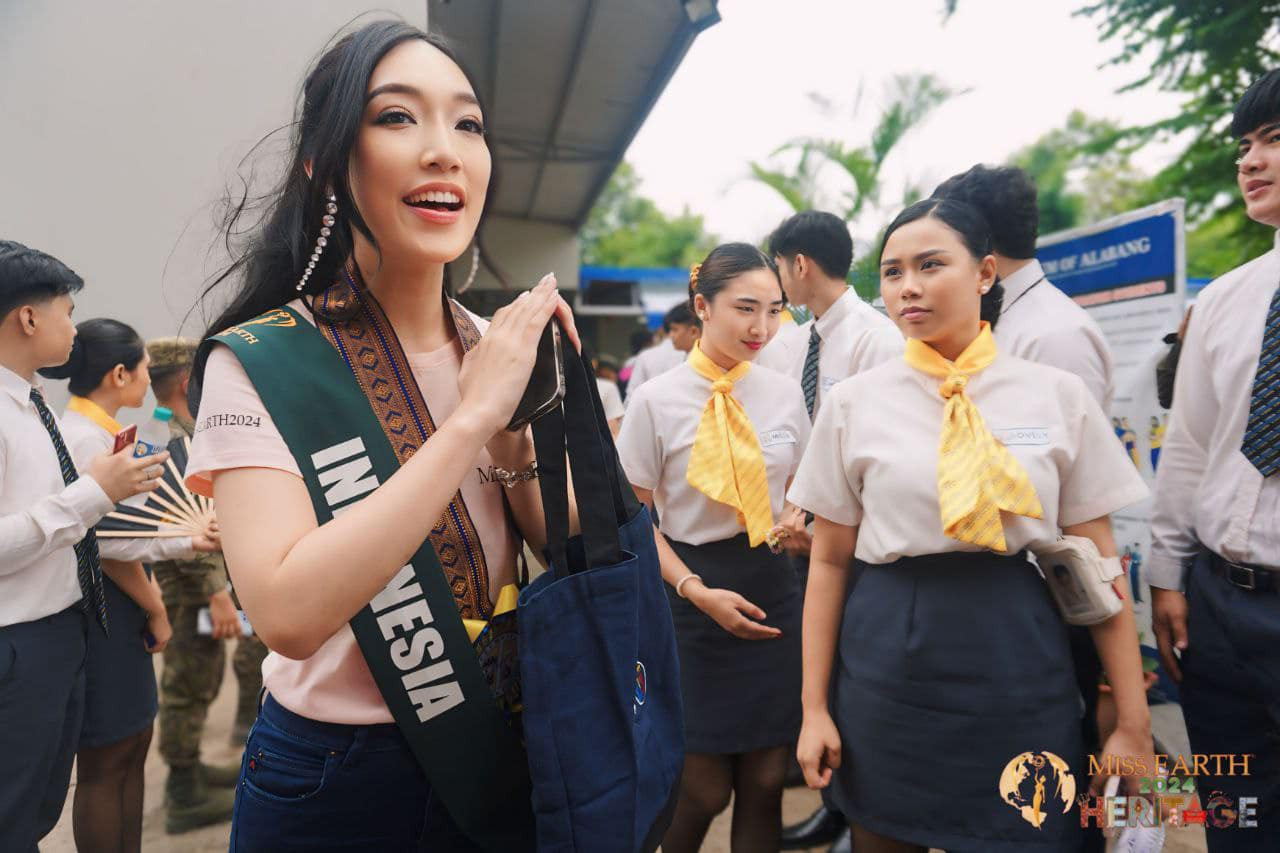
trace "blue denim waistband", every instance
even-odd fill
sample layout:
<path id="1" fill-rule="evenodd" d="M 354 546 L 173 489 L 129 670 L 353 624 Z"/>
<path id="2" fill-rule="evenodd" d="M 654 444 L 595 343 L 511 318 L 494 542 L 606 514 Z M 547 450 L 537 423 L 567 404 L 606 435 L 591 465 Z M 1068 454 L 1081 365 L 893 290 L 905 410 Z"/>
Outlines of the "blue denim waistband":
<path id="1" fill-rule="evenodd" d="M 357 725 L 318 721 L 292 712 L 267 694 L 259 712 L 272 726 L 300 738 L 334 750 L 345 751 L 357 741 L 366 747 L 396 747 L 408 750 L 409 745 L 395 723 Z"/>

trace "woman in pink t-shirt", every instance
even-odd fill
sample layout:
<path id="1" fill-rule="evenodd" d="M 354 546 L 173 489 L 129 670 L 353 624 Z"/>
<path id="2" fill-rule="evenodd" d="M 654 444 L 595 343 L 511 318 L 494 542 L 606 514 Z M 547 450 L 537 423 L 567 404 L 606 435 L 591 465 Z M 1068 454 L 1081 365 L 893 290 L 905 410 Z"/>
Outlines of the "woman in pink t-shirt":
<path id="1" fill-rule="evenodd" d="M 323 310 L 338 281 L 376 310 L 428 407 L 435 431 L 375 489 L 321 525 L 295 459 L 241 363 L 227 346 L 216 345 L 196 372 L 202 394 L 187 475 L 194 490 L 214 495 L 229 573 L 250 621 L 271 652 L 264 664 L 265 703 L 246 746 L 233 824 L 232 849 L 467 849 L 470 845 L 444 809 L 395 724 L 347 623 L 393 580 L 456 507 L 466 507 L 469 557 L 484 569 L 463 584 L 475 617 L 491 616 L 498 591 L 514 581 L 521 538 L 538 554 L 545 534 L 538 484 L 527 479 L 503 488 L 494 469 L 533 473 L 534 450 L 527 431 L 504 430 L 530 377 L 539 334 L 556 314 L 577 345 L 571 317 L 550 276 L 497 313 L 489 326 L 445 298 L 445 267 L 471 245 L 491 192 L 492 157 L 476 88 L 440 40 L 401 22 L 374 22 L 339 40 L 319 59 L 305 81 L 292 159 L 286 179 L 250 249 L 221 280 L 243 279 L 229 307 L 210 327 L 210 336 L 282 306 L 331 332 Z"/>

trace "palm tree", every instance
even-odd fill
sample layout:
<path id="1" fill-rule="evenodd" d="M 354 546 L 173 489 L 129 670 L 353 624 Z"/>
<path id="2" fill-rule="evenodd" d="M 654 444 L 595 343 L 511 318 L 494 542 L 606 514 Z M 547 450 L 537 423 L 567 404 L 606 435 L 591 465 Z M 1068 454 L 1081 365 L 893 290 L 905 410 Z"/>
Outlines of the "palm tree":
<path id="1" fill-rule="evenodd" d="M 937 108 L 964 91 L 953 90 L 931 74 L 893 76 L 887 87 L 886 104 L 866 144 L 855 145 L 839 139 L 804 137 L 789 142 L 770 154 L 775 166 L 750 162 L 751 178 L 773 189 L 796 211 L 824 207 L 851 224 L 866 211 L 878 207 L 882 189 L 882 170 L 885 162 L 896 146 Z M 872 298 L 874 285 L 862 269 L 867 259 L 862 257 L 856 267 L 863 274 L 854 276 L 853 284 L 863 298 Z M 903 198 L 907 203 L 922 195 L 921 188 L 909 183 L 904 189 Z M 839 177 L 835 182 L 819 181 L 827 166 L 835 167 Z M 817 94 L 810 98 L 827 112 L 834 108 Z M 838 187 L 832 199 L 832 186 Z"/>

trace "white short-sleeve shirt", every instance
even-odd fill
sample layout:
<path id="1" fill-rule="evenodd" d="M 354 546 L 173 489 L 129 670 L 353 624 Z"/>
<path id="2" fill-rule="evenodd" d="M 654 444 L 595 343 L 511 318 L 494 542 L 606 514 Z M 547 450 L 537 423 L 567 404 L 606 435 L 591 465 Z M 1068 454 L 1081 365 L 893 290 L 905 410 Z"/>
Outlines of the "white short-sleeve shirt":
<path id="1" fill-rule="evenodd" d="M 243 367 L 229 348 L 217 345 L 206 362 L 201 403 L 186 472 L 186 484 L 196 493 L 212 495 L 212 476 L 218 471 L 246 467 L 274 468 L 301 477 L 300 469 Z M 355 725 L 392 722 L 392 717 L 375 683 L 349 625 L 345 625 L 306 660 L 293 660 L 271 651 L 263 665 L 264 686 L 284 707 L 313 719 Z M 502 586 L 515 581 L 519 542 L 505 514 L 503 488 L 491 473 L 492 459 L 483 448 L 459 487 L 478 534 L 488 568 L 490 597 L 496 596 Z M 456 339 L 436 351 L 405 354 L 436 425 L 442 424 L 461 402 L 457 379 L 462 360 L 461 346 Z M 312 316 L 299 299 L 288 304 L 309 322 Z M 471 316 L 482 334 L 489 326 L 482 318 Z M 228 566 L 234 580 L 235 566 Z"/>
<path id="2" fill-rule="evenodd" d="M 1089 312 L 1048 281 L 1039 260 L 1034 260 L 1001 281 L 1005 290 L 1000 316 L 992 332 L 1001 352 L 1031 361 L 1060 368 L 1079 376 L 1095 399 L 1109 413 L 1114 391 L 1112 355 L 1103 332 Z"/>
<path id="3" fill-rule="evenodd" d="M 688 484 L 686 474 L 697 427 L 711 393 L 711 382 L 699 375 L 687 363 L 647 382 L 630 400 L 617 445 L 622 463 L 632 485 L 653 491 L 662 533 L 671 538 L 694 546 L 730 538 L 744 532 L 734 508 L 712 500 Z M 776 519 L 783 509 L 787 481 L 794 475 L 808 441 L 811 428 L 799 382 L 779 372 L 755 364 L 734 386 L 732 395 L 741 403 L 757 432 L 766 464 L 771 506 Z"/>
<path id="4" fill-rule="evenodd" d="M 772 341 L 761 352 L 756 364 L 776 370 L 801 381 L 812 328 L 817 327 L 820 338 L 818 365 L 818 383 L 814 410 L 816 415 L 833 386 L 851 376 L 902 355 L 905 343 L 902 335 L 894 323 L 872 306 L 864 301 L 850 288 L 835 301 L 822 316 L 798 325 L 789 324 L 782 327 Z"/>
<path id="5" fill-rule="evenodd" d="M 855 557 L 872 564 L 889 563 L 901 557 L 983 549 L 945 536 L 942 529 L 937 487 L 937 458 L 945 402 L 938 392 L 940 381 L 898 359 L 848 379 L 833 390 L 817 420 L 809 446 L 788 495 L 789 501 L 833 522 L 859 526 Z M 1107 515 L 1146 497 L 1147 487 L 1115 438 L 1109 421 L 1080 378 L 1064 371 L 1002 354 L 994 363 L 971 378 L 965 389 L 991 431 L 1024 466 L 1043 506 L 1043 520 L 1002 514 L 1007 547 L 1012 552 L 1054 542 L 1061 528 Z"/>
<path id="6" fill-rule="evenodd" d="M 597 377 L 596 381 L 602 405 L 606 418 L 610 420 L 620 419 L 625 415 L 625 410 L 617 384 L 611 381 Z"/>
<path id="7" fill-rule="evenodd" d="M 688 354 L 676 349 L 670 338 L 666 338 L 659 343 L 641 352 L 635 358 L 627 387 L 626 405 L 630 404 L 631 395 L 647 382 L 656 377 L 683 364 Z"/>

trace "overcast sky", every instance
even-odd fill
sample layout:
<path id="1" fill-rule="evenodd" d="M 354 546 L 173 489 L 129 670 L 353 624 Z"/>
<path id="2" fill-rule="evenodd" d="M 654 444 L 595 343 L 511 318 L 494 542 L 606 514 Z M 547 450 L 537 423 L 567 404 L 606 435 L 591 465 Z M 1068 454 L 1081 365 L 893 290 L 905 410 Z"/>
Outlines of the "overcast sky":
<path id="1" fill-rule="evenodd" d="M 1117 49 L 1116 43 L 1099 43 L 1096 19 L 1072 16 L 1084 0 L 961 0 L 957 14 L 944 24 L 940 0 L 720 0 L 721 21 L 699 36 L 626 155 L 642 178 L 642 191 L 671 213 L 686 205 L 705 216 L 709 227 L 725 239 L 759 240 L 790 211 L 770 189 L 746 179 L 749 160 L 765 160 L 774 149 L 800 135 L 830 136 L 864 144 L 878 114 L 887 81 L 896 74 L 932 72 L 953 88 L 973 90 L 940 108 L 893 153 L 887 163 L 886 199 L 898 199 L 907 177 L 931 186 L 977 162 L 1000 162 L 1047 131 L 1062 125 L 1073 109 L 1131 124 L 1167 116 L 1178 109 L 1178 97 L 1152 90 L 1120 95 L 1115 90 L 1140 74 L 1136 66 L 1100 68 Z M 1138 163 L 1149 171 L 1169 159 L 1167 146 L 1141 155 Z M 813 91 L 841 106 L 836 117 L 825 117 L 808 96 Z M 874 215 L 854 230 L 864 240 L 874 236 L 884 215 Z"/>

